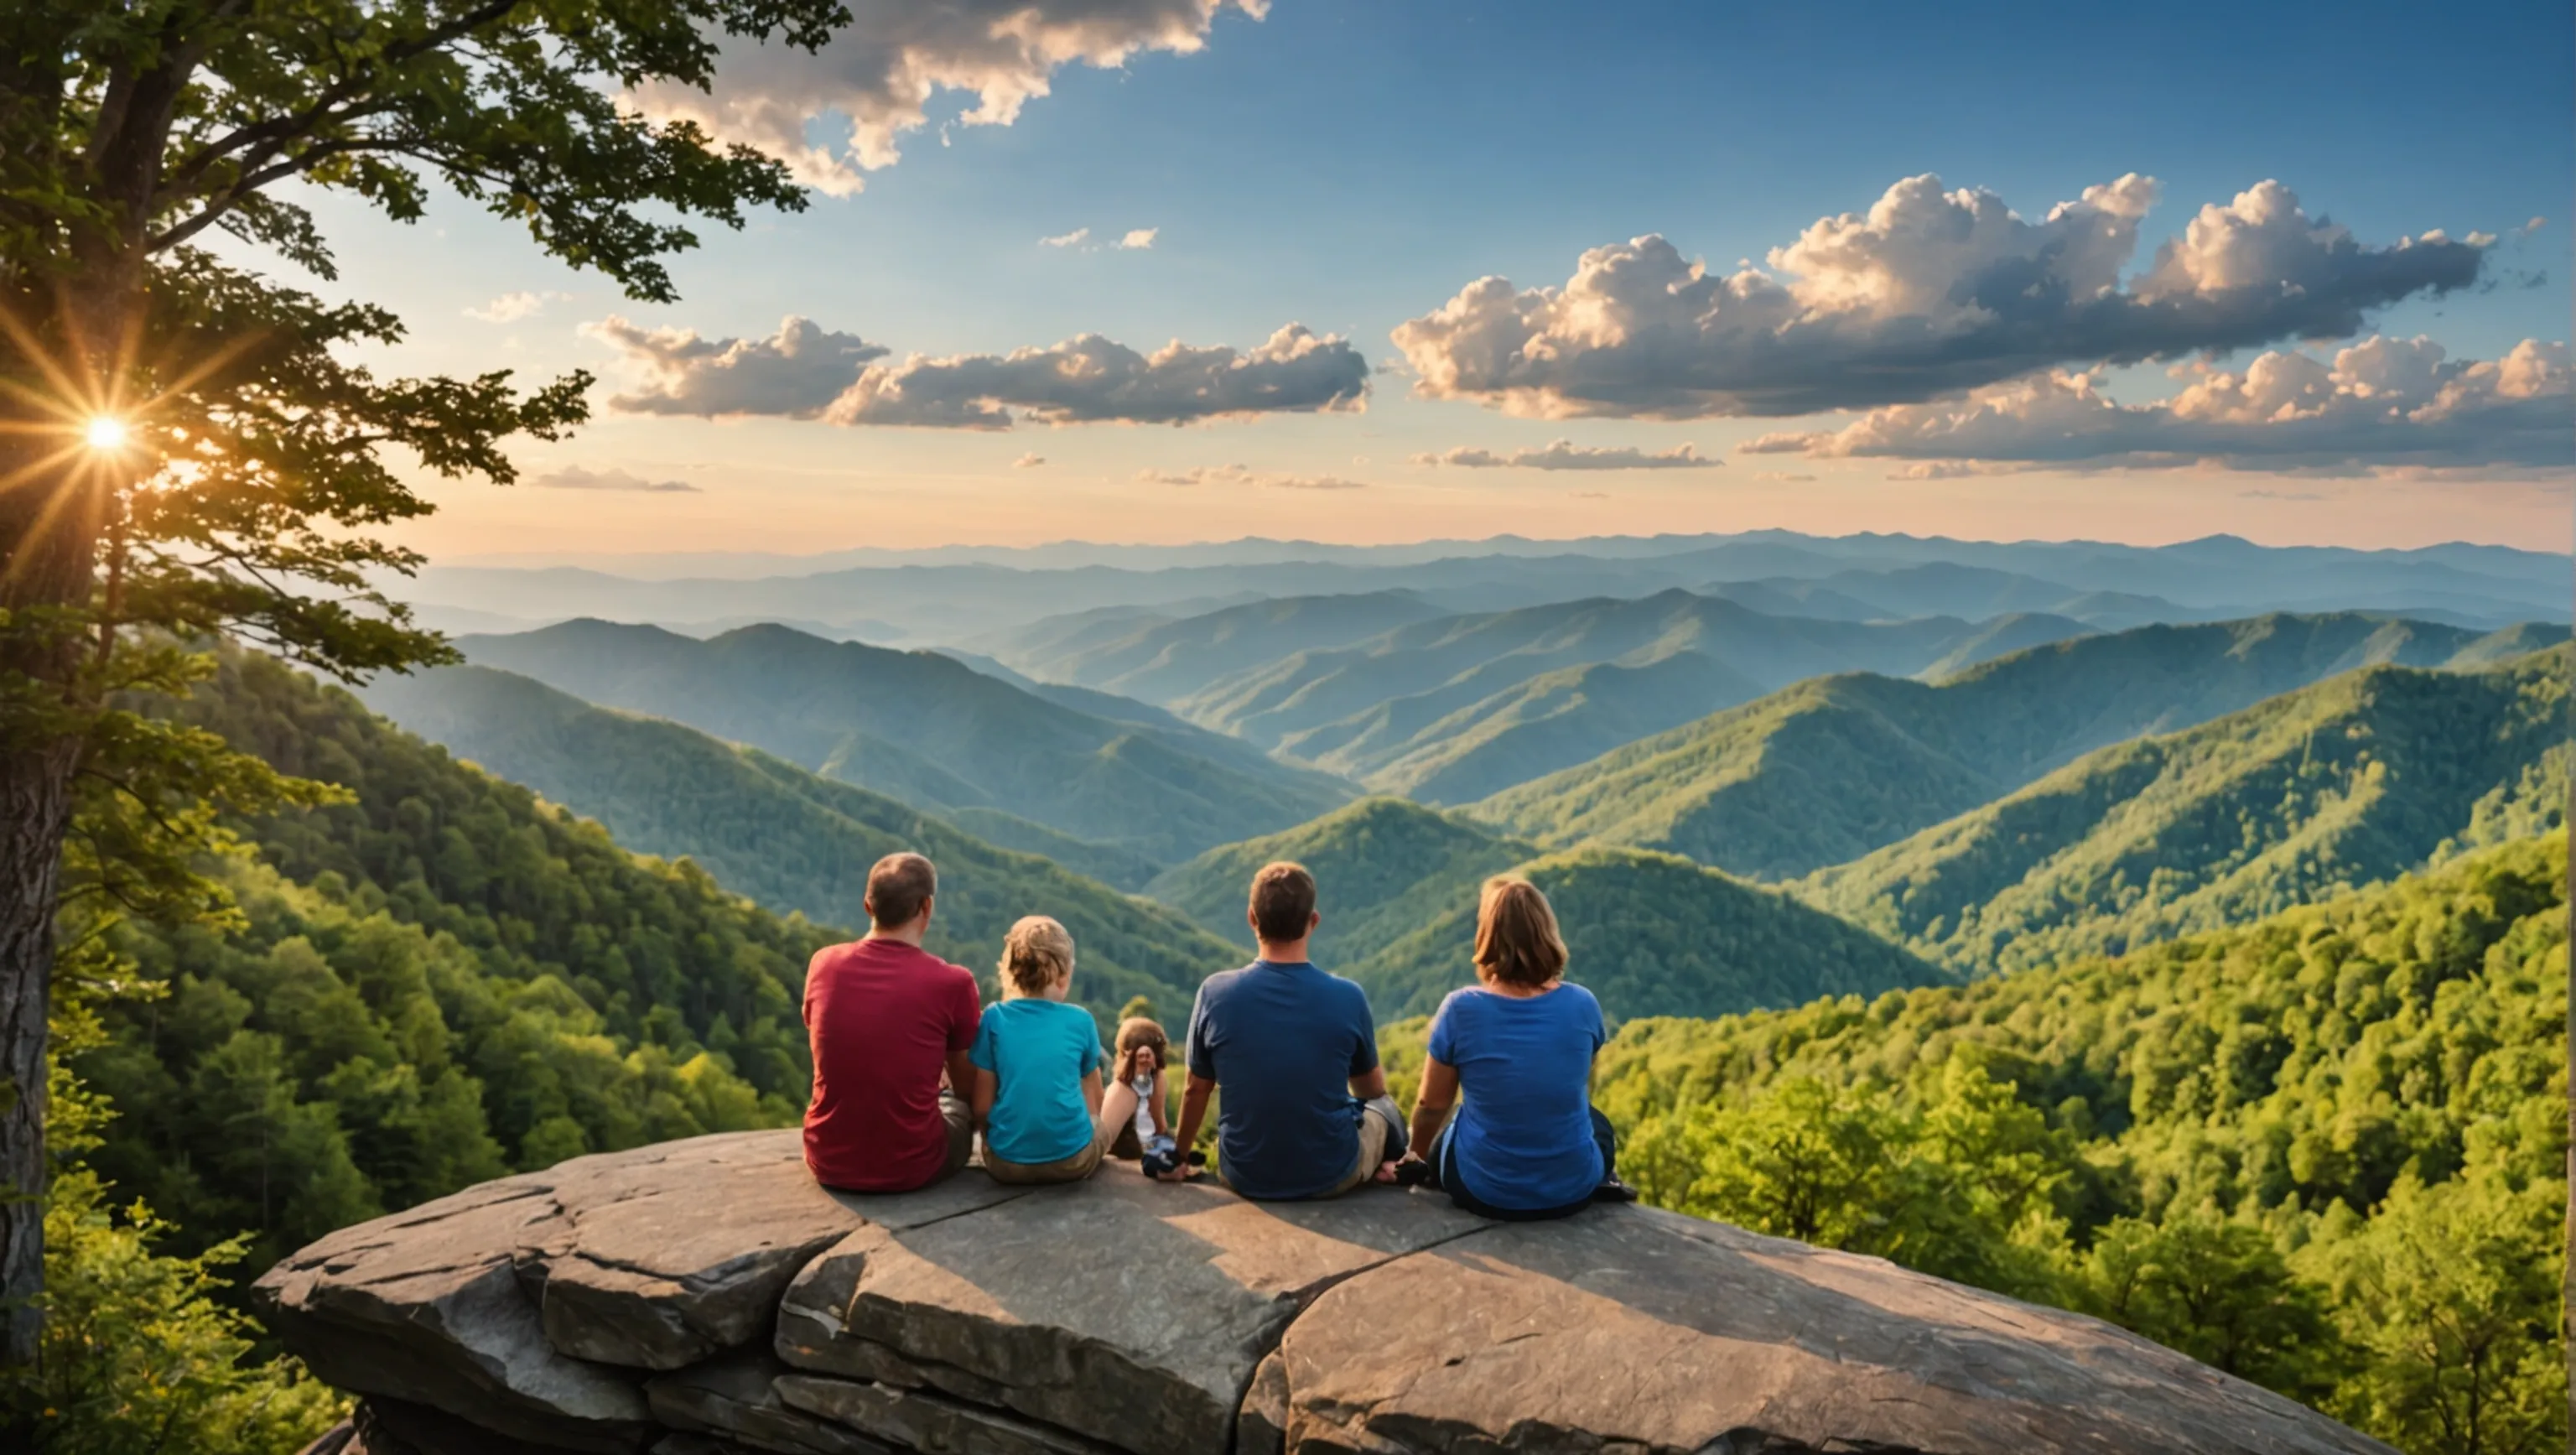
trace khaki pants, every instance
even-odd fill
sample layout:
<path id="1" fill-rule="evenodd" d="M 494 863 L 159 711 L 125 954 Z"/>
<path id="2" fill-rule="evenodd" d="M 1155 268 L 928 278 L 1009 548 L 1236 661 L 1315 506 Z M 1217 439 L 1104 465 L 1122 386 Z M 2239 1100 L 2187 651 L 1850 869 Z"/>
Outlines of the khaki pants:
<path id="1" fill-rule="evenodd" d="M 1358 1127 L 1358 1149 L 1354 1167 L 1345 1178 L 1322 1196 L 1338 1196 L 1370 1182 L 1381 1165 L 1401 1157 L 1408 1139 L 1399 1109 L 1390 1097 L 1381 1097 L 1364 1103 Z"/>
<path id="2" fill-rule="evenodd" d="M 1024 1164 L 1010 1162 L 994 1157 L 987 1148 L 984 1168 L 994 1181 L 1007 1184 L 1041 1184 L 1079 1181 L 1089 1177 L 1102 1163 L 1104 1152 L 1102 1140 L 1096 1136 L 1083 1150 L 1070 1157 L 1043 1164 Z"/>

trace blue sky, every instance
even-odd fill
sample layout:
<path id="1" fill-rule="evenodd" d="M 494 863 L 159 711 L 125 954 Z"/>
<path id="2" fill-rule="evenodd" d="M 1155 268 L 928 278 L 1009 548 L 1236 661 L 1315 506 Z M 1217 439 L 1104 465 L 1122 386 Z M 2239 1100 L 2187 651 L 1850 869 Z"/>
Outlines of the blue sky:
<path id="1" fill-rule="evenodd" d="M 1628 402 L 1514 406 L 1499 392 L 1420 398 L 1388 333 L 1487 275 L 1561 289 L 1583 251 L 1654 233 L 1719 274 L 1792 243 L 1818 218 L 1865 210 L 1902 177 L 1995 193 L 2025 220 L 2133 171 L 2161 186 L 2123 275 L 2134 279 L 2198 209 L 2273 178 L 2370 249 L 2427 231 L 2490 234 L 2472 288 L 2367 308 L 2364 332 L 2437 340 L 2453 364 L 2567 339 L 2572 20 L 2563 4 L 2128 7 L 1466 3 L 1462 0 L 1275 0 L 1262 20 L 1223 10 L 1190 55 L 1146 50 L 1115 70 L 1066 65 L 1008 126 L 956 124 L 977 97 L 946 90 L 862 190 L 722 236 L 679 263 L 680 304 L 643 307 L 544 259 L 510 228 L 453 205 L 406 229 L 330 207 L 350 291 L 394 301 L 415 329 L 400 362 L 423 369 L 590 367 L 632 392 L 638 361 L 578 327 L 614 315 L 711 339 L 766 337 L 790 313 L 904 356 L 996 354 L 1094 332 L 1148 353 L 1171 339 L 1248 350 L 1290 321 L 1341 337 L 1373 366 L 1366 412 L 1287 409 L 1174 426 L 1107 423 L 978 430 L 614 411 L 574 443 L 525 457 L 533 470 L 689 483 L 689 492 L 446 487 L 424 542 L 443 555 L 707 546 L 764 549 L 1053 538 L 1186 539 L 1279 533 L 1343 539 L 1766 526 L 2163 539 L 2230 529 L 2262 539 L 2406 544 L 2455 536 L 2564 547 L 2568 470 L 2552 454 L 2482 445 L 2492 427 L 2464 416 L 2436 450 L 2305 425 L 2326 454 L 2199 428 L 2181 451 L 2230 453 L 2227 468 L 2141 453 L 2137 441 L 2173 421 L 2123 420 L 2120 451 L 2096 442 L 2078 469 L 1964 449 L 1946 424 L 1973 391 L 1934 390 L 1863 438 L 1850 411 L 1758 419 L 1720 401 L 1644 419 Z M 1722 467 L 1662 470 L 1447 469 L 1412 456 L 1463 447 L 1506 454 L 1565 437 L 1584 450 L 1671 451 L 1687 440 Z M 2161 364 L 2107 370 L 2094 383 L 2131 407 L 2176 393 Z M 544 301 L 506 323 L 465 316 L 517 291 Z M 1776 431 L 1809 441 L 1787 456 L 1735 450 Z M 2513 407 L 2567 411 L 2555 381 Z M 2261 347 L 2218 355 L 2214 369 L 2243 370 Z M 1150 227 L 1150 249 L 1101 245 Z M 1039 245 L 1084 228 L 1089 246 Z M 826 115 L 808 138 L 847 133 Z"/>

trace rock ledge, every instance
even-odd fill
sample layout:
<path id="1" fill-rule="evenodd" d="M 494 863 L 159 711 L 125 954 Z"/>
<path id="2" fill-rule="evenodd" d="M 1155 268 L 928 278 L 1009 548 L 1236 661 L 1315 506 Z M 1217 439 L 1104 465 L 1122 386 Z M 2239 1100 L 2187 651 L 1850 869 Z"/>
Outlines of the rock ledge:
<path id="1" fill-rule="evenodd" d="M 761 1450 L 803 1455 L 1403 1455 L 1407 1452 L 2000 1455 L 2053 1450 L 2098 1455 L 2393 1455 L 2325 1417 L 2105 1324 L 1949 1284 L 1888 1265 L 1648 1209 L 1600 1208 L 1559 1224 L 1486 1224 L 1431 1195 L 1372 1189 L 1329 1204 L 1251 1204 L 1214 1187 L 1158 1187 L 1118 1167 L 1070 1188 L 1003 1188 L 973 1171 L 926 1193 L 858 1198 L 815 1187 L 791 1131 L 722 1135 L 567 1162 L 335 1233 L 283 1261 L 254 1287 L 273 1328 L 326 1381 L 364 1397 L 353 1430 L 334 1433 L 341 1455 L 740 1455 Z"/>

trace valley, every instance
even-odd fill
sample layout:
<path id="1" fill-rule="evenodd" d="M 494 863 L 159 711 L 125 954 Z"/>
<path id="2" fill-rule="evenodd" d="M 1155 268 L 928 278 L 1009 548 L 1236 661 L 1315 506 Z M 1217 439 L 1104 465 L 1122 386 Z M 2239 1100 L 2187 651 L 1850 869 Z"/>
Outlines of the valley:
<path id="1" fill-rule="evenodd" d="M 280 769 L 338 786 L 341 802 L 242 819 L 221 882 L 241 911 L 231 928 L 119 926 L 114 947 L 148 993 L 111 1002 L 71 1066 L 120 1113 L 89 1165 L 174 1215 L 181 1253 L 245 1235 L 259 1256 L 493 1175 L 677 1136 L 794 1122 L 808 1073 L 797 999 L 804 956 L 859 929 L 867 866 L 897 848 L 930 854 L 942 878 L 928 947 L 975 970 L 991 997 L 1002 931 L 1024 912 L 1061 918 L 1078 946 L 1072 997 L 1107 1027 L 1142 1004 L 1179 1034 L 1200 979 L 1250 957 L 1243 886 L 1274 858 L 1307 863 L 1322 889 L 1315 959 L 1366 989 L 1398 1093 L 1410 1097 L 1429 1012 L 1470 981 L 1478 886 L 1505 872 L 1536 882 L 1615 1029 L 1594 1089 L 1649 1200 L 2102 1316 L 2373 1429 L 2411 1429 L 2385 1391 L 2415 1374 L 2403 1341 L 2431 1314 L 2356 1292 L 2355 1271 L 2413 1237 L 2485 1239 L 2422 1297 L 2507 1285 L 2554 1225 L 2539 1171 L 2564 1153 L 2545 1083 L 2564 1025 L 2563 873 L 2575 650 L 2564 622 L 2358 606 L 2396 579 L 2458 594 L 2442 560 L 2412 560 L 2355 585 L 2351 560 L 2266 553 L 2262 579 L 2279 592 L 2349 587 L 2324 610 L 2215 614 L 2131 552 L 2081 558 L 2090 591 L 2064 591 L 2004 547 L 1856 566 L 1792 541 L 1737 542 L 1628 557 L 1507 554 L 1397 588 L 1260 596 L 1261 563 L 1193 567 L 1192 598 L 1118 600 L 905 647 L 849 640 L 820 615 L 691 631 L 590 619 L 461 637 L 462 662 L 334 690 L 243 650 L 173 710 Z M 2219 1279 L 2248 1290 L 2263 1352 L 2155 1279 Z M 2513 1313 L 2495 1335 L 2506 1400 L 2551 1336 Z"/>

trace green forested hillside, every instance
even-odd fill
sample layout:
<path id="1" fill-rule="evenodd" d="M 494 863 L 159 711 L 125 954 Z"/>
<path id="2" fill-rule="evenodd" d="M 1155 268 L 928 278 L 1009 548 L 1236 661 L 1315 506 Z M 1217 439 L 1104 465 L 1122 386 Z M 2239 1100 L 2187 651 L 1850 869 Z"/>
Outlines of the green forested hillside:
<path id="1" fill-rule="evenodd" d="M 1462 900 L 1472 906 L 1482 880 L 1536 855 L 1536 849 L 1402 799 L 1372 796 L 1290 830 L 1215 848 L 1160 875 L 1145 892 L 1247 952 L 1253 944 L 1245 920 L 1250 876 L 1263 865 L 1282 858 L 1305 864 L 1317 877 L 1321 922 L 1312 945 L 1318 962 L 1338 968 L 1369 958 Z"/>
<path id="2" fill-rule="evenodd" d="M 2464 668 L 2489 665 L 2501 648 L 2564 641 L 2564 627 L 2523 627 L 2484 636 L 2454 628 L 2347 613 L 2327 616 L 2276 616 L 2190 626 L 2153 626 L 2022 650 L 1933 683 L 1857 675 L 1813 679 L 1472 804 L 1469 815 L 1549 847 L 1602 842 L 1661 848 L 1757 878 L 1792 878 L 1856 858 L 2003 796 L 2086 752 L 2138 736 L 2187 728 L 2348 670 L 2381 663 Z"/>
<path id="3" fill-rule="evenodd" d="M 1392 628 L 1449 614 L 1407 590 L 1385 590 L 1326 596 L 1297 596 L 1260 600 L 1184 617 L 1158 615 L 1130 618 L 1109 629 L 1089 621 L 1043 621 L 981 640 L 997 657 L 1047 678 L 1164 704 L 1183 700 L 1216 680 L 1302 650 L 1333 647 L 1379 635 Z"/>
<path id="4" fill-rule="evenodd" d="M 1711 1016 L 1757 1007 L 1791 1005 L 1820 994 L 1864 994 L 1944 980 L 1945 972 L 1873 934 L 1807 908 L 1776 891 L 1754 886 L 1672 855 L 1622 848 L 1589 848 L 1551 855 L 1514 866 L 1549 895 L 1572 957 L 1568 974 L 1594 991 L 1612 1017 L 1664 1015 Z M 1393 1018 L 1429 1012 L 1451 990 L 1471 984 L 1477 899 L 1473 890 L 1447 897 L 1413 932 L 1345 969 L 1368 990 L 1379 1015 Z"/>
<path id="5" fill-rule="evenodd" d="M 2345 674 L 2185 732 L 2106 747 L 2009 796 L 1794 886 L 1805 900 L 1961 968 L 2020 967 L 2243 922 L 2415 869 L 2458 849 L 2539 832 L 2562 824 L 2568 790 L 2570 649 L 2563 646 L 2470 673 L 2383 667 Z"/>
<path id="6" fill-rule="evenodd" d="M 1393 1018 L 1429 1011 L 1450 990 L 1469 982 L 1479 885 L 1486 876 L 1512 868 L 1527 874 L 1550 895 L 1575 960 L 1572 974 L 1596 992 L 1612 1015 L 1706 1015 L 1755 1006 L 1792 1004 L 1819 994 L 1860 993 L 1939 980 L 1942 972 L 1887 942 L 1787 899 L 1669 855 L 1608 848 L 1537 857 L 1529 847 L 1400 799 L 1368 799 L 1296 830 L 1212 851 L 1156 880 L 1149 891 L 1249 949 L 1244 899 L 1251 872 L 1272 859 L 1292 858 L 1316 873 L 1322 919 L 1315 945 L 1316 959 L 1364 984 L 1380 1017 Z"/>
<path id="7" fill-rule="evenodd" d="M 634 859 L 598 828 L 455 761 L 269 659 L 238 654 L 184 706 L 184 713 L 290 772 L 344 786 L 352 800 L 241 826 L 259 859 L 229 871 L 247 926 L 231 936 L 205 928 L 117 931 L 140 979 L 101 1005 L 106 1040 L 73 1064 L 114 1113 L 90 1162 L 124 1198 L 144 1198 L 192 1250 L 247 1232 L 254 1267 L 334 1227 L 519 1167 L 539 1167 L 579 1152 L 795 1119 L 810 1078 L 797 1004 L 805 959 L 833 934 L 795 917 L 780 919 L 725 891 L 696 866 Z"/>
<path id="8" fill-rule="evenodd" d="M 989 977 L 1008 926 L 1024 913 L 1054 914 L 1074 933 L 1080 957 L 1074 997 L 1108 1015 L 1134 994 L 1183 1005 L 1198 978 L 1235 958 L 1234 952 L 1161 905 L 1118 893 L 1042 857 L 1007 851 L 883 795 L 819 777 L 760 750 L 735 747 L 676 723 L 601 709 L 529 679 L 487 668 L 461 666 L 377 683 L 369 699 L 406 728 L 601 823 L 627 848 L 668 857 L 689 856 L 729 888 L 779 912 L 798 911 L 829 923 L 864 926 L 863 891 L 868 867 L 885 854 L 906 848 L 928 854 L 940 868 L 941 890 L 929 948 Z M 1048 831 L 1022 824 L 1025 839 L 1045 845 Z M 1057 845 L 1071 863 L 1086 851 Z"/>
<path id="9" fill-rule="evenodd" d="M 2566 1148 L 2567 842 L 2564 832 L 2481 851 L 2438 871 L 2186 940 L 1982 980 L 1707 1021 L 1641 1020 L 1623 1026 L 1597 1067 L 1596 1099 L 1623 1128 L 1623 1166 L 1660 1204 L 1865 1252 L 2097 1313 L 2324 1408 L 2416 1455 L 2537 1455 L 2565 1448 L 2567 1403 L 2556 1331 Z M 1391 1028 L 1394 1054 L 1418 1058 L 1419 1025 Z"/>
<path id="10" fill-rule="evenodd" d="M 937 653 L 896 651 L 821 639 L 773 625 L 746 627 L 702 642 L 653 627 L 577 621 L 517 636 L 465 638 L 460 644 L 473 662 L 531 677 L 598 705 L 649 713 L 762 749 L 822 775 L 877 790 L 934 813 L 972 808 L 997 810 L 1073 837 L 1109 845 L 1168 864 L 1212 845 L 1301 821 L 1347 800 L 1350 790 L 1323 774 L 1275 763 L 1252 747 L 1200 729 L 1108 720 L 1052 702 Z"/>
<path id="11" fill-rule="evenodd" d="M 1640 733 L 1663 730 L 1819 673 L 1862 669 L 1907 674 L 1973 653 L 1974 640 L 2003 651 L 2032 638 L 1996 637 L 1986 627 L 1952 618 L 1868 623 L 1765 615 L 1729 601 L 1668 590 L 1641 599 L 1595 598 L 1420 621 L 1347 646 L 1309 649 L 1248 666 L 1170 704 L 1183 717 L 1387 791 L 1435 802 L 1464 802 L 1612 749 Z M 2075 621 L 2057 622 L 2063 634 L 2087 630 Z"/>

